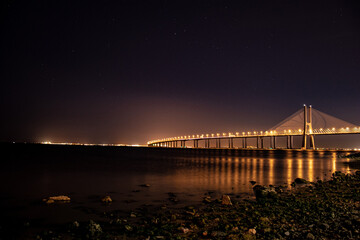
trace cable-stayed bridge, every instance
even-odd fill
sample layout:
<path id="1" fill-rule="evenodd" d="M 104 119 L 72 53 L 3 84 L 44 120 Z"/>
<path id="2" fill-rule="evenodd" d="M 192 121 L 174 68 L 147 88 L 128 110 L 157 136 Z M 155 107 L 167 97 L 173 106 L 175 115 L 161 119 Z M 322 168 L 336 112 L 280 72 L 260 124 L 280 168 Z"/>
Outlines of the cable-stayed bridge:
<path id="1" fill-rule="evenodd" d="M 204 141 L 205 148 L 211 148 L 211 143 L 215 143 L 215 148 L 220 148 L 225 147 L 230 148 L 234 148 L 234 139 L 241 139 L 242 141 L 241 148 L 248 148 L 248 139 L 255 139 L 257 148 L 264 149 L 264 140 L 270 141 L 269 142 L 270 149 L 277 149 L 277 138 L 286 138 L 286 148 L 290 149 L 294 149 L 294 137 L 298 136 L 302 137 L 302 144 L 301 149 L 315 149 L 315 136 L 320 135 L 333 135 L 356 134 L 360 134 L 360 127 L 353 124 L 327 114 L 313 108 L 312 108 L 311 104 L 308 108 L 305 104 L 304 107 L 270 129 L 265 131 L 253 131 L 229 133 L 219 133 L 195 135 L 189 135 L 153 140 L 147 143 L 149 147 L 185 147 L 187 142 L 192 141 L 192 147 L 199 148 L 199 141 Z M 227 144 L 223 146 L 221 144 L 221 140 L 226 140 Z"/>

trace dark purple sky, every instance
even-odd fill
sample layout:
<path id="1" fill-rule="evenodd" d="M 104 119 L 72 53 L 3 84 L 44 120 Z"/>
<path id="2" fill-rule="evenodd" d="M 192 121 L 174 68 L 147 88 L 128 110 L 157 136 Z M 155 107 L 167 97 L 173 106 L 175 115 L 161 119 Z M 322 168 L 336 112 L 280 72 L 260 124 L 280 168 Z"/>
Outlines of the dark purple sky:
<path id="1" fill-rule="evenodd" d="M 317 109 L 360 126 L 360 4 L 355 1 L 146 1 L 13 1 L 6 0 L 1 11 L 1 85 L 0 92 L 1 122 L 0 141 L 56 141 L 104 143 L 144 143 L 150 139 L 190 134 L 251 130 L 266 130 L 301 108 L 303 103 L 311 104 Z M 351 146 L 360 145 L 360 137 Z"/>

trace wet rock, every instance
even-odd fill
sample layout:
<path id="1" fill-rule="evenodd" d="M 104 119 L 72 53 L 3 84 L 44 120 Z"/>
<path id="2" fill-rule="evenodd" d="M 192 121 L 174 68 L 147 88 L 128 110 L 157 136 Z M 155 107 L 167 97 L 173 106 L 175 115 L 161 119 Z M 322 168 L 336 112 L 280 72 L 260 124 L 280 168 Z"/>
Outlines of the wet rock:
<path id="1" fill-rule="evenodd" d="M 183 233 L 185 233 L 185 234 L 189 232 L 190 230 L 190 229 L 182 227 L 177 228 Z"/>
<path id="2" fill-rule="evenodd" d="M 315 237 L 312 233 L 308 233 L 306 237 L 308 239 L 315 239 Z"/>
<path id="3" fill-rule="evenodd" d="M 92 220 L 91 219 L 87 227 L 88 229 L 89 234 L 91 237 L 95 237 L 101 233 L 102 233 L 102 229 L 100 225 L 96 223 Z"/>
<path id="4" fill-rule="evenodd" d="M 275 188 L 269 188 L 264 186 L 258 185 L 257 185 L 253 187 L 253 190 L 257 200 L 267 198 L 275 198 L 277 195 L 277 191 L 276 193 Z"/>
<path id="5" fill-rule="evenodd" d="M 43 199 L 43 203 L 44 202 L 48 204 L 51 204 L 57 202 L 70 202 L 71 198 L 70 200 L 70 197 L 64 195 L 60 195 L 58 196 L 54 196 L 47 198 Z"/>
<path id="6" fill-rule="evenodd" d="M 106 203 L 111 203 L 112 201 L 111 197 L 110 196 L 106 196 L 102 198 L 101 201 L 101 202 Z"/>
<path id="7" fill-rule="evenodd" d="M 43 199 L 43 201 L 47 204 L 51 204 L 55 202 L 54 200 L 48 199 Z"/>
<path id="8" fill-rule="evenodd" d="M 255 185 L 256 183 L 256 181 L 250 181 L 251 185 Z"/>
<path id="9" fill-rule="evenodd" d="M 305 179 L 301 178 L 297 178 L 293 181 L 297 184 L 305 184 L 309 182 Z"/>
<path id="10" fill-rule="evenodd" d="M 231 196 L 225 195 L 222 196 L 221 204 L 224 205 L 232 205 L 232 203 L 230 197 Z"/>
<path id="11" fill-rule="evenodd" d="M 143 187 L 150 187 L 152 185 L 148 184 L 143 184 L 139 186 Z"/>
<path id="12" fill-rule="evenodd" d="M 128 231 L 132 231 L 133 229 L 133 227 L 129 225 L 125 225 L 125 229 Z"/>
<path id="13" fill-rule="evenodd" d="M 328 224 L 324 223 L 320 225 L 321 228 L 325 230 L 329 229 L 330 227 Z"/>
<path id="14" fill-rule="evenodd" d="M 74 221 L 71 225 L 71 227 L 75 229 L 78 228 L 79 228 L 80 225 L 78 221 Z"/>
<path id="15" fill-rule="evenodd" d="M 254 235 L 256 234 L 256 230 L 254 229 L 250 229 L 249 228 L 248 233 Z"/>
<path id="16" fill-rule="evenodd" d="M 204 204 L 205 203 L 211 203 L 212 201 L 211 202 L 211 197 L 209 196 L 205 197 L 203 199 Z"/>

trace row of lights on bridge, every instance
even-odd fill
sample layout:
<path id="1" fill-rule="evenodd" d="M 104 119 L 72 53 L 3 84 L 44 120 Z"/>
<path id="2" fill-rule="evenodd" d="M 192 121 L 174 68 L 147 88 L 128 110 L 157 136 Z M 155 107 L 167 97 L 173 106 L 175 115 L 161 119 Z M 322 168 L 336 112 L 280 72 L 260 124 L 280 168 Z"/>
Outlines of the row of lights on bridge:
<path id="1" fill-rule="evenodd" d="M 241 136 L 239 132 L 236 132 L 235 135 L 229 131 L 228 135 L 227 133 L 222 133 L 222 136 L 220 133 L 214 134 L 207 134 L 195 135 L 181 136 L 161 139 L 150 141 L 147 143 L 149 144 L 157 142 L 166 141 L 178 140 L 187 139 L 193 139 L 202 138 L 207 137 L 205 138 L 214 137 L 232 137 Z M 259 135 L 272 135 L 277 134 L 276 130 L 272 131 L 264 131 L 266 132 L 260 131 L 246 132 L 242 132 L 242 136 L 247 136 L 252 134 L 257 135 L 259 132 Z M 298 133 L 302 133 L 303 131 L 304 130 L 300 129 L 294 131 L 290 129 L 288 130 L 284 130 L 284 133 L 293 133 L 291 132 Z M 347 131 L 351 128 L 348 127 L 344 128 L 340 128 L 341 131 L 347 130 Z M 330 129 L 331 128 L 329 128 L 325 130 L 327 131 L 334 131 L 337 129 L 335 128 Z M 324 131 L 323 128 L 320 128 L 319 131 Z M 355 127 L 354 129 L 355 131 L 359 128 Z M 317 132 L 317 129 L 311 130 Z"/>

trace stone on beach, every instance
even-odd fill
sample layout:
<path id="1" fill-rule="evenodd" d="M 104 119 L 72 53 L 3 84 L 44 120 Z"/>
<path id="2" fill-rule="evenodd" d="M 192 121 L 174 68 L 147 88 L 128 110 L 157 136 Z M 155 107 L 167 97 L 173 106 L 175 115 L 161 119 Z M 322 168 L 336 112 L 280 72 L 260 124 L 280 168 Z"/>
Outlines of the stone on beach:
<path id="1" fill-rule="evenodd" d="M 277 193 L 274 187 L 268 187 L 260 185 L 257 185 L 253 187 L 253 190 L 257 200 L 265 198 L 273 198 L 277 196 Z"/>
<path id="2" fill-rule="evenodd" d="M 150 187 L 152 185 L 148 184 L 143 184 L 139 186 L 143 187 Z"/>
<path id="3" fill-rule="evenodd" d="M 110 196 L 106 196 L 104 197 L 100 200 L 104 203 L 111 203 L 112 201 L 111 197 Z"/>
<path id="4" fill-rule="evenodd" d="M 227 195 L 223 195 L 222 198 L 222 202 L 220 202 L 224 205 L 232 205 L 232 203 L 230 198 L 231 197 Z"/>
<path id="5" fill-rule="evenodd" d="M 71 198 L 70 200 L 70 197 L 64 195 L 61 195 L 57 196 L 52 196 L 48 198 L 43 199 L 43 203 L 44 202 L 48 204 L 51 204 L 57 202 L 70 202 Z"/>
<path id="6" fill-rule="evenodd" d="M 309 182 L 305 179 L 301 178 L 297 178 L 293 181 L 297 184 L 305 184 Z"/>

